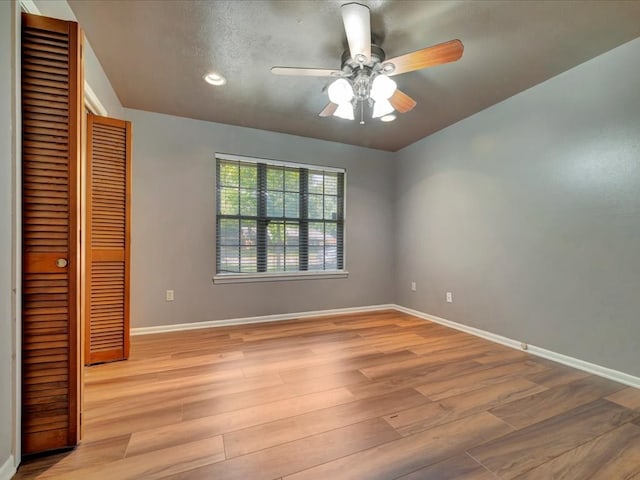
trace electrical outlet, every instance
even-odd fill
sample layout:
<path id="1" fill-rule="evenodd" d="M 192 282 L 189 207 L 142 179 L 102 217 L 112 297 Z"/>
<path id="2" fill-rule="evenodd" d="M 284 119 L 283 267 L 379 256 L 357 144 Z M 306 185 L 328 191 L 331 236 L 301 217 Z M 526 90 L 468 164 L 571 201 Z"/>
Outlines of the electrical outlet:
<path id="1" fill-rule="evenodd" d="M 174 301 L 174 290 L 166 290 L 166 301 Z"/>
<path id="2" fill-rule="evenodd" d="M 453 297 L 452 292 L 446 292 L 446 301 L 449 303 L 453 303 Z"/>
<path id="3" fill-rule="evenodd" d="M 415 292 L 416 290 L 417 292 L 417 286 L 415 281 L 412 281 L 411 284 L 411 291 Z"/>

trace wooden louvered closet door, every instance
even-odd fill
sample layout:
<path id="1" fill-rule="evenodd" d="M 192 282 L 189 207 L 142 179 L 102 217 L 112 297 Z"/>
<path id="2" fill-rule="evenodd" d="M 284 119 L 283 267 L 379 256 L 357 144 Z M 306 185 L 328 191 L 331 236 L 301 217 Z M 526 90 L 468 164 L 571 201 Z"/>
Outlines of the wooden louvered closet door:
<path id="1" fill-rule="evenodd" d="M 79 184 L 81 117 L 83 93 L 81 34 L 77 24 L 23 13 L 22 20 L 22 247 L 23 254 L 22 303 L 22 455 L 75 446 L 78 442 L 81 369 L 80 350 L 78 290 L 79 284 Z"/>
<path id="2" fill-rule="evenodd" d="M 131 139 L 131 123 L 89 114 L 87 124 L 87 158 L 86 205 L 87 209 L 86 230 L 85 351 L 85 363 L 90 364 L 127 359 L 129 352 L 129 262 Z"/>

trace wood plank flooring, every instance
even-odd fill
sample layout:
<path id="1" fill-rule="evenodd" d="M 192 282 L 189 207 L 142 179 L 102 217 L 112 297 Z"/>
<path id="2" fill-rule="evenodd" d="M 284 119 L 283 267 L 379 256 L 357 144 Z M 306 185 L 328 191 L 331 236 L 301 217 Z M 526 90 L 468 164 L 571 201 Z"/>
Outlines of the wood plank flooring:
<path id="1" fill-rule="evenodd" d="M 13 479 L 100 480 L 306 480 L 310 479 L 405 480 L 573 479 L 640 480 L 640 391 L 395 311 L 380 312 L 132 337 L 130 361 L 93 366 L 85 370 L 84 431 L 82 444 L 73 451 L 25 461 Z"/>

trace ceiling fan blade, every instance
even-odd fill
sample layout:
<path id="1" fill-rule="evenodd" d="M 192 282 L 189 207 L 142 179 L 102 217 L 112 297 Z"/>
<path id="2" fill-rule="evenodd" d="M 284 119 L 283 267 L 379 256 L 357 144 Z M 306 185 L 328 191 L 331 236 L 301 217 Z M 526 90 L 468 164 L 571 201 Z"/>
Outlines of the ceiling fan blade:
<path id="1" fill-rule="evenodd" d="M 327 77 L 339 77 L 343 75 L 342 70 L 338 70 L 314 68 L 283 67 L 272 67 L 271 72 L 276 75 L 291 76 L 304 76 Z"/>
<path id="2" fill-rule="evenodd" d="M 367 6 L 356 3 L 349 3 L 342 6 L 342 16 L 351 56 L 355 61 L 358 55 L 363 55 L 365 58 L 364 62 L 370 61 L 371 55 L 371 39 L 370 16 L 370 11 Z"/>
<path id="3" fill-rule="evenodd" d="M 436 65 L 457 61 L 462 57 L 464 47 L 461 41 L 456 39 L 393 58 L 385 61 L 384 63 L 391 63 L 395 65 L 395 70 L 389 74 L 391 76 L 409 72 Z"/>
<path id="4" fill-rule="evenodd" d="M 396 89 L 396 90 L 389 100 L 394 109 L 401 113 L 406 113 L 412 110 L 416 106 L 417 102 L 412 98 L 403 92 Z"/>
<path id="5" fill-rule="evenodd" d="M 337 109 L 338 105 L 334 103 L 330 102 L 319 114 L 320 117 L 327 117 L 332 116 Z"/>

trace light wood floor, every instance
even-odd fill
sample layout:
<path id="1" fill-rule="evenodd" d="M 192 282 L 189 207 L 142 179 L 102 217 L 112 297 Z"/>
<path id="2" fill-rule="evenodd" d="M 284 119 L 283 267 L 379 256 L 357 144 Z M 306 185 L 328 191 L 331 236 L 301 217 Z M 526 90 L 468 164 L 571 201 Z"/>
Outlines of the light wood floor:
<path id="1" fill-rule="evenodd" d="M 481 480 L 494 479 L 640 479 L 640 391 L 397 312 L 374 313 L 133 337 L 130 361 L 90 367 L 86 372 L 83 442 L 75 451 L 30 461 L 22 465 L 15 479 L 115 480 L 182 479 L 206 480 L 391 479 Z"/>

